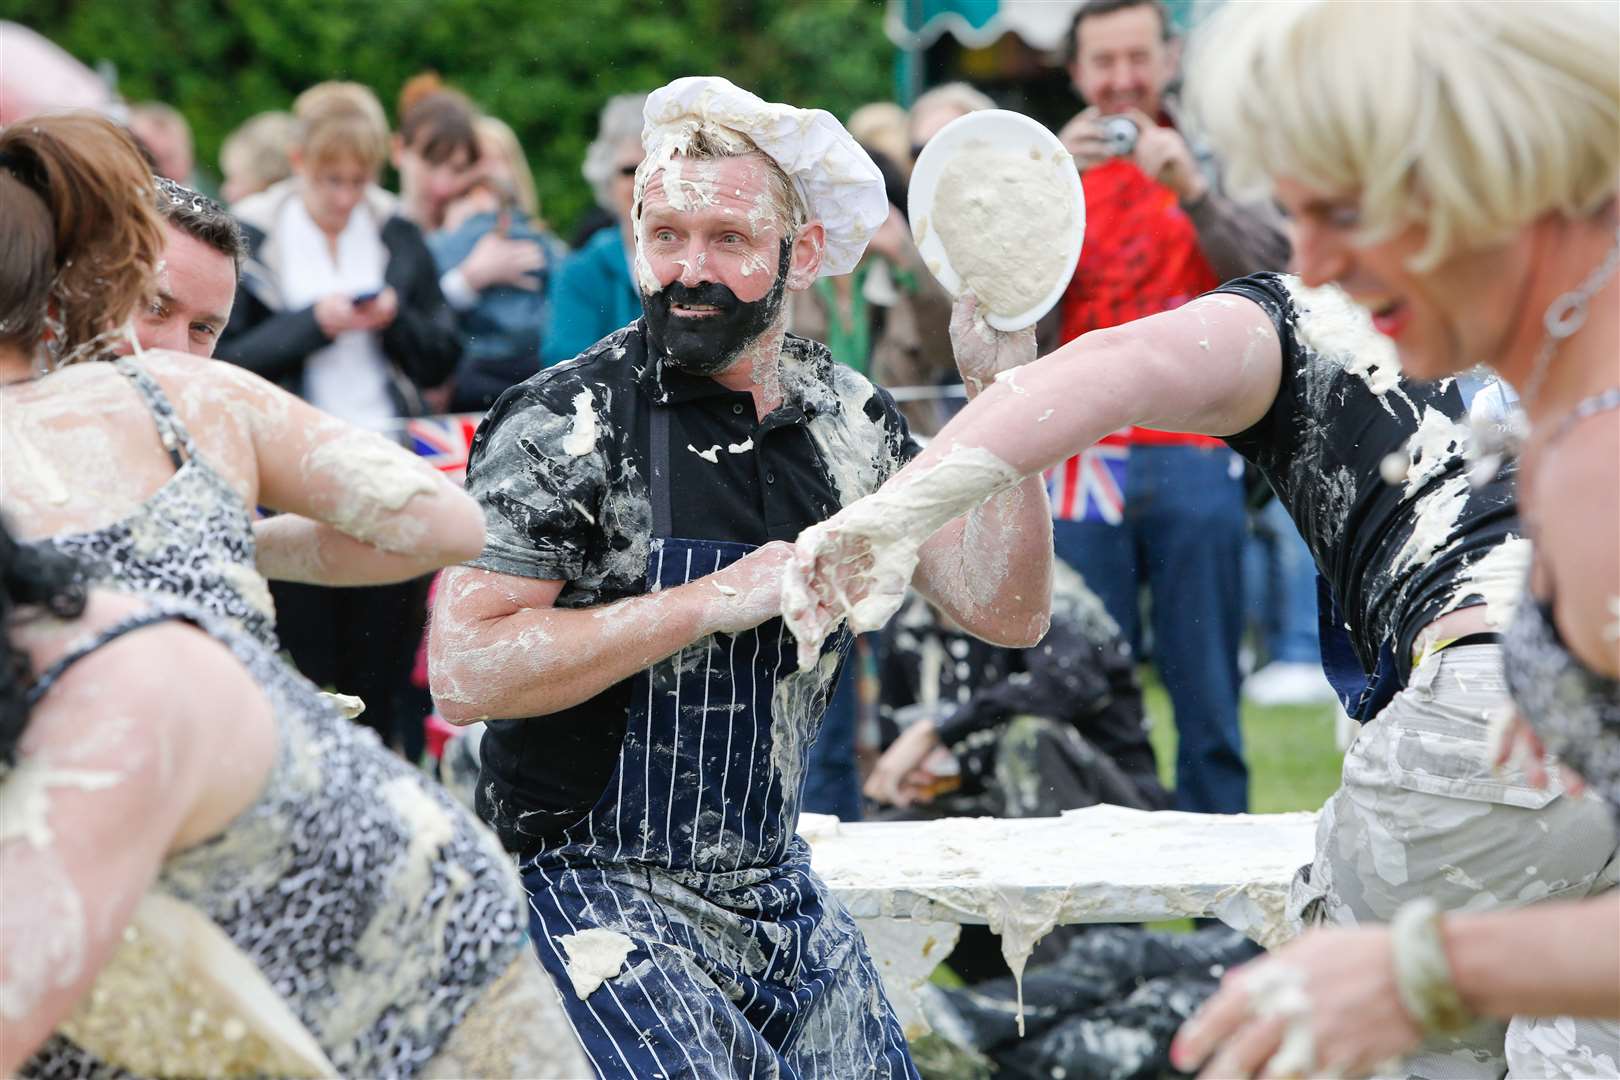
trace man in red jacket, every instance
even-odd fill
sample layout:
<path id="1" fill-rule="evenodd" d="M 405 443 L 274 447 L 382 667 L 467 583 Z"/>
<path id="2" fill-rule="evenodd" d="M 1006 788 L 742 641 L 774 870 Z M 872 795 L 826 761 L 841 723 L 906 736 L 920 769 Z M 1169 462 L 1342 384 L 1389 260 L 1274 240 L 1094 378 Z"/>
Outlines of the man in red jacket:
<path id="1" fill-rule="evenodd" d="M 1242 624 L 1241 566 L 1245 519 L 1241 465 L 1235 455 L 1212 438 L 1129 428 L 1053 470 L 1049 478 L 1057 552 L 1100 594 L 1128 640 L 1140 639 L 1139 594 L 1144 585 L 1150 589 L 1154 656 L 1174 709 L 1178 731 L 1177 809 L 1239 813 L 1247 808 L 1247 774 L 1238 722 L 1239 676 L 1236 659 Z M 1285 266 L 1289 250 L 1279 217 L 1269 207 L 1237 205 L 1222 193 L 1215 161 L 1178 129 L 1175 103 L 1166 92 L 1176 73 L 1181 49 L 1159 0 L 1092 0 L 1077 12 L 1069 36 L 1069 71 L 1076 90 L 1089 105 L 1059 133 L 1081 172 L 1088 212 L 1085 254 L 1060 307 L 1061 341 L 1179 306 L 1231 277 Z"/>

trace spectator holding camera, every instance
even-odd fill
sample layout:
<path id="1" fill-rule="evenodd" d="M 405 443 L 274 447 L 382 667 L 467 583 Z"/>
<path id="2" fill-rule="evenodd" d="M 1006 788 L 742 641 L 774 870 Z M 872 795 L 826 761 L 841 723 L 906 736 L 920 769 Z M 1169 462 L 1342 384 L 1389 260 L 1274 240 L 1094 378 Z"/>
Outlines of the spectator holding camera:
<path id="1" fill-rule="evenodd" d="M 422 412 L 421 390 L 445 382 L 459 359 L 462 345 L 439 285 L 439 272 L 418 227 L 402 216 L 397 200 L 376 185 L 390 149 L 383 109 L 371 91 L 356 83 L 319 83 L 293 104 L 299 132 L 290 153 L 293 176 L 234 206 L 249 249 L 236 302 L 215 354 L 290 389 L 324 412 L 361 427 L 390 433 L 401 417 Z M 425 582 L 414 582 L 342 589 L 278 581 L 272 588 L 282 642 L 310 681 L 362 697 L 368 707 L 362 719 L 392 741 L 394 691 L 405 684 L 425 616 Z"/>
<path id="2" fill-rule="evenodd" d="M 1279 217 L 1269 205 L 1236 204 L 1221 192 L 1219 164 L 1212 153 L 1180 130 L 1179 108 L 1169 89 L 1177 74 L 1182 45 L 1160 0 L 1089 0 L 1074 15 L 1068 42 L 1068 69 L 1074 88 L 1088 106 L 1060 131 L 1060 139 L 1076 158 L 1093 214 L 1087 233 L 1087 247 L 1118 243 L 1102 233 L 1118 207 L 1092 197 L 1129 193 L 1167 219 L 1185 216 L 1186 224 L 1160 239 L 1161 253 L 1148 261 L 1166 265 L 1202 262 L 1216 283 L 1258 271 L 1285 269 L 1290 250 Z M 1145 297 L 1140 308 L 1102 325 L 1114 325 L 1164 309 Z M 1065 341 L 1078 335 L 1065 312 Z M 1093 273 L 1107 260 L 1087 259 Z M 1128 298 L 1131 292 L 1120 289 L 1118 299 Z"/>
<path id="3" fill-rule="evenodd" d="M 1208 438 L 1130 428 L 1053 471 L 1052 490 L 1056 551 L 1098 592 L 1128 640 L 1140 644 L 1139 591 L 1144 584 L 1152 591 L 1154 659 L 1172 701 L 1178 729 L 1177 809 L 1237 813 L 1247 807 L 1247 778 L 1238 723 L 1239 677 L 1237 655 L 1243 620 L 1241 569 L 1246 523 L 1241 468 L 1229 449 Z M 1285 266 L 1289 250 L 1280 219 L 1270 207 L 1238 205 L 1223 195 L 1216 161 L 1180 129 L 1175 100 L 1167 93 L 1177 73 L 1181 45 L 1159 0 L 1090 0 L 1075 14 L 1068 41 L 1070 77 L 1087 107 L 1059 132 L 1081 173 L 1087 204 L 1086 253 L 1060 305 L 1060 341 L 1177 307 L 1229 278 Z M 1120 500 L 1094 498 L 1086 478 L 1108 468 Z"/>

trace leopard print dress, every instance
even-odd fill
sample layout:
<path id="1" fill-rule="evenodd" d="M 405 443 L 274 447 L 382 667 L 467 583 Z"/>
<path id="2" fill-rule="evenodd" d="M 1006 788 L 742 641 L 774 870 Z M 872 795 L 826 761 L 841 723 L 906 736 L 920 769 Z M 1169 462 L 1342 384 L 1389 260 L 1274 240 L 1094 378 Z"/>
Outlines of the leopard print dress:
<path id="1" fill-rule="evenodd" d="M 1620 827 L 1620 681 L 1591 669 L 1563 643 L 1553 619 L 1550 604 L 1526 593 L 1503 641 L 1504 673 L 1520 713 L 1534 726 L 1548 750 L 1576 770 L 1596 794 L 1605 800 Z"/>
<path id="2" fill-rule="evenodd" d="M 71 663 L 115 638 L 149 624 L 178 618 L 201 628 L 232 651 L 267 697 L 278 727 L 278 751 L 262 794 L 219 835 L 166 859 L 152 889 L 205 914 L 263 975 L 343 1076 L 404 1077 L 441 1075 L 475 1066 L 481 1075 L 576 1075 L 586 1070 L 553 991 L 524 944 L 525 898 L 513 865 L 491 833 L 442 789 L 381 745 L 373 732 L 344 720 L 313 686 L 241 629 L 211 613 L 175 601 L 156 601 L 150 609 L 84 642 L 40 677 L 30 696 L 38 701 Z M 24 1077 L 118 1079 L 135 1075 L 116 1061 L 149 1059 L 154 1041 L 185 1042 L 188 1034 L 143 1028 L 139 1001 L 92 992 L 72 1019 L 25 1065 Z M 135 1042 L 123 1056 L 113 1032 Z M 124 1014 L 96 1017 L 96 1008 Z"/>
<path id="3" fill-rule="evenodd" d="M 84 583 L 183 599 L 229 619 L 273 650 L 279 648 L 274 627 L 274 612 L 268 586 L 256 568 L 251 513 L 234 487 L 202 457 L 158 382 L 127 356 L 114 362 L 117 370 L 128 378 L 152 414 L 160 438 L 177 471 L 129 516 L 102 528 L 42 538 L 34 543 L 56 549 L 79 564 Z"/>

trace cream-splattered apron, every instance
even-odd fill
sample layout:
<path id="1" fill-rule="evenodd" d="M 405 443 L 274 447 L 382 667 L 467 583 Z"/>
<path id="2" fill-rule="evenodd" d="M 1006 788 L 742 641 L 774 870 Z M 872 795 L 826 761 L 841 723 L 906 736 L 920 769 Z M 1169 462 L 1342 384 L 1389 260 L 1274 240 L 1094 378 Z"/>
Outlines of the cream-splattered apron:
<path id="1" fill-rule="evenodd" d="M 614 773 L 591 812 L 523 866 L 537 953 L 557 982 L 574 1026 L 598 1074 L 604 1077 L 916 1077 L 907 1047 L 853 920 L 810 869 L 808 846 L 795 833 L 807 756 L 849 638 L 846 631 L 826 645 L 817 670 L 797 671 L 793 643 L 779 618 L 748 631 L 705 638 L 634 676 L 626 734 Z M 650 590 L 674 587 L 713 573 L 754 550 L 751 545 L 670 537 L 667 411 L 653 408 L 653 539 L 646 578 Z M 605 969 L 585 959 L 586 944 L 617 945 Z M 575 938 L 588 929 L 621 936 Z"/>

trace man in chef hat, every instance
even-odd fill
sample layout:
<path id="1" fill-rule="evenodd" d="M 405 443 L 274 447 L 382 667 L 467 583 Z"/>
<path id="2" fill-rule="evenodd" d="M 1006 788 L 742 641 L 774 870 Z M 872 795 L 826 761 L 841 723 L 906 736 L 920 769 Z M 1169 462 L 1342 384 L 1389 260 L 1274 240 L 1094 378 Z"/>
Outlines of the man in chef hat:
<path id="1" fill-rule="evenodd" d="M 785 333 L 785 293 L 851 270 L 889 210 L 879 170 L 831 114 L 766 102 L 720 78 L 681 78 L 649 96 L 634 210 L 635 268 L 646 314 L 574 358 L 505 392 L 478 430 L 466 483 L 485 508 L 489 540 L 481 558 L 449 572 L 439 591 L 429 662 L 440 713 L 455 723 L 486 722 L 477 808 L 521 861 L 537 952 L 558 985 L 585 1049 L 601 1076 L 915 1077 L 904 1040 L 853 921 L 809 867 L 808 848 L 796 832 L 806 759 L 850 641 L 842 632 L 799 665 L 781 619 L 780 581 L 797 533 L 873 490 L 917 451 L 891 398 L 814 342 Z M 1052 545 L 1038 478 L 946 526 L 925 546 L 912 583 L 971 632 L 1008 645 L 1033 645 L 1045 630 Z M 959 364 L 974 389 L 1002 367 L 1034 357 L 1033 337 L 990 332 L 959 308 Z"/>

